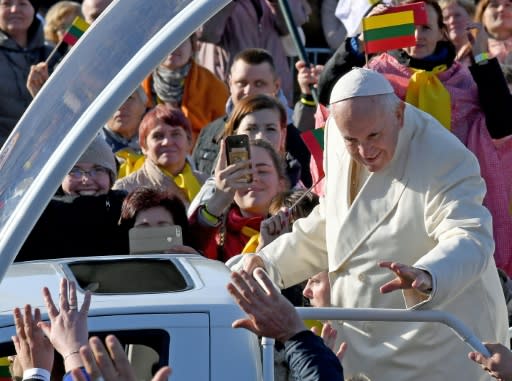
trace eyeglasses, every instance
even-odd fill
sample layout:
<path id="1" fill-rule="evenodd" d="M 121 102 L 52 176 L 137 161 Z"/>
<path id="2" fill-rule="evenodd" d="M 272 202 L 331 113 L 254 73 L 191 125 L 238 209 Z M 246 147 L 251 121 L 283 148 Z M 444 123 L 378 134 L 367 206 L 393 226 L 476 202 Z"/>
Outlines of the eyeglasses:
<path id="1" fill-rule="evenodd" d="M 74 179 L 82 179 L 85 175 L 89 178 L 96 178 L 102 175 L 108 175 L 110 171 L 106 168 L 101 166 L 97 166 L 89 170 L 85 170 L 77 167 L 73 167 L 68 174 L 68 175 Z"/>

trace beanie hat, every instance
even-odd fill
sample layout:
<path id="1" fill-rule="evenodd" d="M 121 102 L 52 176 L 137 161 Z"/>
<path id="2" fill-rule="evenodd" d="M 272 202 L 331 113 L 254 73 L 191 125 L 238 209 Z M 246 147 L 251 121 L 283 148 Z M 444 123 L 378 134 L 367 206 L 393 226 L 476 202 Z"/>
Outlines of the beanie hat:
<path id="1" fill-rule="evenodd" d="M 389 94 L 393 94 L 394 90 L 389 81 L 381 74 L 373 70 L 362 68 L 354 68 L 338 80 L 334 86 L 330 98 L 330 104 L 357 97 L 370 96 Z"/>
<path id="2" fill-rule="evenodd" d="M 113 185 L 117 175 L 117 169 L 116 164 L 115 157 L 110 147 L 103 138 L 99 135 L 97 135 L 82 155 L 77 162 L 90 163 L 101 166 L 107 168 L 110 172 L 110 177 Z"/>

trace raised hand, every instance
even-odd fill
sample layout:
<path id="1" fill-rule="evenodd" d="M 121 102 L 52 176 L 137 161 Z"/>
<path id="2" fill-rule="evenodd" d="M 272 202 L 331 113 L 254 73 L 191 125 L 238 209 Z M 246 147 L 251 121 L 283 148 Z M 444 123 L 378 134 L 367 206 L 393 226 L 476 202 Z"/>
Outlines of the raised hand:
<path id="1" fill-rule="evenodd" d="M 402 289 L 406 290 L 409 289 L 414 289 L 428 295 L 432 290 L 432 278 L 430 274 L 423 270 L 410 266 L 395 262 L 382 262 L 378 265 L 383 268 L 387 268 L 395 273 L 396 277 L 391 281 L 380 287 L 380 291 L 382 294 Z"/>
<path id="2" fill-rule="evenodd" d="M 112 335 L 108 335 L 105 340 L 106 348 L 98 337 L 91 337 L 88 345 L 81 347 L 80 354 L 83 363 L 87 372 L 92 380 L 117 381 L 137 381 L 136 375 L 129 361 L 123 348 L 117 338 Z M 165 381 L 170 375 L 172 371 L 170 367 L 166 366 L 159 370 L 152 379 L 152 381 Z M 80 369 L 74 369 L 71 374 L 74 381 L 88 381 Z"/>
<path id="3" fill-rule="evenodd" d="M 12 336 L 12 340 L 17 354 L 15 359 L 12 359 L 24 370 L 35 368 L 47 369 L 50 373 L 53 366 L 54 356 L 54 352 L 52 344 L 44 334 L 37 324 L 41 321 L 41 314 L 38 308 L 34 308 L 34 315 L 32 315 L 32 309 L 30 305 L 25 305 L 23 315 L 18 307 L 13 310 L 14 321 L 16 328 L 16 336 Z"/>
<path id="4" fill-rule="evenodd" d="M 237 303 L 248 316 L 245 318 L 234 321 L 232 325 L 233 328 L 245 328 L 260 336 L 272 337 L 284 343 L 296 334 L 306 329 L 304 324 L 293 306 L 276 288 L 263 269 L 259 268 L 254 271 L 253 277 L 243 270 L 239 273 L 235 272 L 231 273 L 231 282 L 227 287 L 229 292 Z"/>
<path id="5" fill-rule="evenodd" d="M 64 360 L 66 371 L 82 366 L 79 354 L 80 347 L 87 344 L 88 336 L 87 318 L 91 297 L 90 292 L 86 292 L 82 306 L 78 310 L 76 290 L 76 286 L 74 282 L 69 282 L 63 278 L 60 284 L 59 309 L 54 303 L 50 292 L 46 286 L 43 290 L 44 299 L 48 312 L 50 323 L 40 321 L 39 326 L 50 340 L 56 350 L 60 353 Z"/>

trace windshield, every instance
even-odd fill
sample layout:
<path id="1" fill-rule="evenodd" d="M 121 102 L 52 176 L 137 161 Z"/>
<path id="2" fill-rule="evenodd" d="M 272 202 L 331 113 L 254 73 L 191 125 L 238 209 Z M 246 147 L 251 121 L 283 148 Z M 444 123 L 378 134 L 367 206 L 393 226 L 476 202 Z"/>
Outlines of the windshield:
<path id="1" fill-rule="evenodd" d="M 0 280 L 65 175 L 77 160 L 101 127 L 167 53 L 173 50 L 198 27 L 231 0 L 115 0 L 66 56 L 27 110 L 0 152 Z"/>

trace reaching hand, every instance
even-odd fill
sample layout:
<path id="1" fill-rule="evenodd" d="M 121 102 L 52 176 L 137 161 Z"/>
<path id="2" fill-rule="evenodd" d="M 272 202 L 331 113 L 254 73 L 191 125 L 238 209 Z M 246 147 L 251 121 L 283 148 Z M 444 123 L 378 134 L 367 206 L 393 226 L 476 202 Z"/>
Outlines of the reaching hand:
<path id="1" fill-rule="evenodd" d="M 41 313 L 37 307 L 34 311 L 34 316 L 32 316 L 32 310 L 30 305 L 26 305 L 24 309 L 23 316 L 19 308 L 15 308 L 13 312 L 16 329 L 16 336 L 12 337 L 17 356 L 15 360 L 21 367 L 24 371 L 33 368 L 40 368 L 48 370 L 50 373 L 53 366 L 54 356 L 53 346 L 38 325 L 41 320 Z"/>
<path id="2" fill-rule="evenodd" d="M 322 324 L 322 329 L 320 335 L 323 340 L 325 345 L 331 349 L 336 355 L 340 363 L 341 363 L 348 346 L 346 342 L 341 343 L 337 350 L 335 347 L 337 335 L 337 330 L 328 322 Z M 312 327 L 311 331 L 317 335 L 318 335 L 318 327 Z"/>
<path id="3" fill-rule="evenodd" d="M 236 320 L 232 323 L 233 328 L 245 328 L 260 336 L 272 337 L 283 343 L 296 334 L 306 329 L 303 322 L 300 318 L 292 304 L 277 290 L 268 276 L 262 269 L 259 268 L 254 271 L 254 278 L 244 271 L 238 273 L 234 271 L 231 275 L 231 282 L 227 287 L 229 292 L 243 311 L 249 315 L 245 318 Z"/>
<path id="4" fill-rule="evenodd" d="M 478 352 L 470 352 L 468 355 L 469 358 L 480 365 L 484 371 L 486 371 L 493 377 L 499 380 L 506 381 L 512 380 L 512 352 L 507 348 L 501 344 L 484 344 L 491 353 L 491 357 L 487 358 Z"/>
<path id="5" fill-rule="evenodd" d="M 63 278 L 60 284 L 60 304 L 58 310 L 47 287 L 43 288 L 43 294 L 51 324 L 44 322 L 39 323 L 39 326 L 50 340 L 56 350 L 63 356 L 65 364 L 66 372 L 82 365 L 80 359 L 79 352 L 79 348 L 87 343 L 88 335 L 87 318 L 91 297 L 90 292 L 86 292 L 82 306 L 78 311 L 76 288 L 75 282 L 69 282 L 69 300 L 68 297 L 68 281 Z"/>
<path id="6" fill-rule="evenodd" d="M 259 244 L 257 250 L 257 252 L 281 235 L 290 231 L 291 231 L 290 211 L 288 209 L 284 209 L 279 212 L 275 215 L 268 218 L 262 221 L 260 225 L 260 233 Z"/>
<path id="7" fill-rule="evenodd" d="M 258 255 L 254 254 L 245 254 L 243 258 L 243 271 L 244 271 L 249 274 L 253 274 L 254 270 L 259 267 L 265 270 L 266 269 L 263 260 Z"/>
<path id="8" fill-rule="evenodd" d="M 382 294 L 401 289 L 414 289 L 428 295 L 432 290 L 432 277 L 428 272 L 414 267 L 394 262 L 382 262 L 378 265 L 383 268 L 387 268 L 394 272 L 396 276 L 393 280 L 381 286 L 380 291 Z"/>
<path id="9" fill-rule="evenodd" d="M 123 348 L 117 338 L 112 335 L 108 335 L 105 340 L 106 348 L 98 337 L 91 337 L 88 345 L 81 347 L 80 354 L 83 363 L 87 372 L 92 380 L 97 380 L 102 379 L 105 381 L 137 381 L 136 375 L 129 361 Z M 172 371 L 170 367 L 166 366 L 159 370 L 152 379 L 152 381 L 166 381 L 170 375 Z M 71 373 L 74 381 L 87 381 L 85 377 L 80 369 L 74 369 Z"/>

